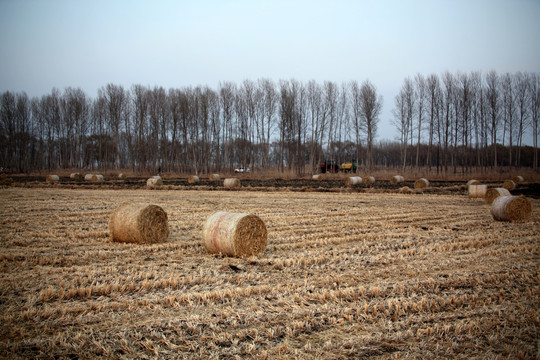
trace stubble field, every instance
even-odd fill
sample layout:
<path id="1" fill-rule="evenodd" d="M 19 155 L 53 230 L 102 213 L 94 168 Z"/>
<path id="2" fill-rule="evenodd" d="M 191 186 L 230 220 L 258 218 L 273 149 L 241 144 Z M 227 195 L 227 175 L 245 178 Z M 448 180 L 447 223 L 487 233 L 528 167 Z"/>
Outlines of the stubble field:
<path id="1" fill-rule="evenodd" d="M 51 188 L 0 188 L 0 324 L 0 358 L 186 358 L 335 359 L 377 357 L 384 358 L 538 358 L 540 331 L 540 283 L 539 279 L 540 229 L 540 200 L 532 199 L 533 213 L 530 220 L 520 223 L 494 222 L 484 201 L 469 199 L 463 194 L 331 193 L 324 192 L 254 191 L 108 190 Z M 239 259 L 207 254 L 201 243 L 201 229 L 206 219 L 216 211 L 247 212 L 260 216 L 268 228 L 268 247 L 261 258 Z M 150 245 L 112 243 L 108 236 L 108 218 L 120 202 L 147 202 L 161 206 L 168 214 L 171 234 L 166 243 Z"/>

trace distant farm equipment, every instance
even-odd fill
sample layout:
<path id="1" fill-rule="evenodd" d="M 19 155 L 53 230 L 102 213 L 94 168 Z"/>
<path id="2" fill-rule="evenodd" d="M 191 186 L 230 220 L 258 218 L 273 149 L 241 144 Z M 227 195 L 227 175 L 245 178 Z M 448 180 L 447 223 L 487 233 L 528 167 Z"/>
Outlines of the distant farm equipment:
<path id="1" fill-rule="evenodd" d="M 320 172 L 323 173 L 329 172 L 330 173 L 337 173 L 339 170 L 339 166 L 337 162 L 332 160 L 326 160 L 320 164 Z"/>
<path id="2" fill-rule="evenodd" d="M 345 162 L 341 164 L 341 170 L 344 172 L 356 172 L 357 168 L 357 164 L 356 160 L 353 160 L 349 162 Z"/>

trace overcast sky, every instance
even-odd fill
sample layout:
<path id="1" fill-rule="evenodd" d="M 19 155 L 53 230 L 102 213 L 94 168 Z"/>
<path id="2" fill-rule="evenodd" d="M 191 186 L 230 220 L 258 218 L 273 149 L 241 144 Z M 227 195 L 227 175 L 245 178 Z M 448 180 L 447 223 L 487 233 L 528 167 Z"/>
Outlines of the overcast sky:
<path id="1" fill-rule="evenodd" d="M 42 96 L 55 88 L 80 87 L 91 97 L 96 97 L 98 88 L 112 83 L 130 88 L 134 84 L 180 88 L 186 86 L 207 85 L 215 89 L 223 81 L 241 82 L 246 79 L 270 78 L 274 80 L 287 79 L 345 82 L 370 80 L 384 98 L 384 103 L 378 139 L 395 139 L 396 133 L 390 123 L 395 97 L 406 77 L 422 74 L 495 70 L 499 72 L 540 72 L 540 0 L 333 0 L 323 1 L 265 0 L 237 1 L 215 0 L 170 1 L 54 0 L 0 0 L 0 91 L 26 92 L 30 96 Z"/>

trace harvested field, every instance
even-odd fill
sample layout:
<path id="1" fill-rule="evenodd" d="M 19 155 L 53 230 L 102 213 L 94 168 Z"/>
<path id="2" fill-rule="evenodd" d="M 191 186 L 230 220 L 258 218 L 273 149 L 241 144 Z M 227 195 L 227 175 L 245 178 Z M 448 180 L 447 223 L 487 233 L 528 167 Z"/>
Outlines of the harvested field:
<path id="1" fill-rule="evenodd" d="M 0 210 L 1 271 L 0 290 L 0 358 L 195 358 L 214 359 L 245 358 L 268 359 L 419 358 L 535 358 L 538 354 L 540 293 L 539 266 L 540 200 L 532 199 L 532 218 L 522 223 L 496 222 L 490 216 L 490 205 L 466 197 L 466 186 L 455 192 L 414 194 L 358 192 L 232 191 L 209 190 L 119 190 L 87 188 L 47 187 L 0 189 L 4 205 Z M 207 254 L 201 242 L 201 230 L 207 218 L 216 211 L 252 213 L 264 220 L 268 231 L 268 244 L 262 257 L 243 259 Z M 161 206 L 168 214 L 170 235 L 165 243 L 149 244 L 112 243 L 107 229 L 110 215 L 122 202 L 146 202 Z"/>

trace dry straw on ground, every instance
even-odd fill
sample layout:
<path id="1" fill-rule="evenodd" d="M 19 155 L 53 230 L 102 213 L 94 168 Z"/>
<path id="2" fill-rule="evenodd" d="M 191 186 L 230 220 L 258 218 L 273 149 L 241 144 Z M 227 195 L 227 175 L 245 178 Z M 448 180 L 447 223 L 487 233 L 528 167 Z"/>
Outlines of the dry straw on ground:
<path id="1" fill-rule="evenodd" d="M 156 243 L 163 242 L 169 235 L 168 219 L 167 214 L 160 206 L 143 203 L 124 203 L 117 208 L 110 217 L 109 226 L 109 234 L 112 241 L 128 243 Z"/>
<path id="2" fill-rule="evenodd" d="M 48 175 L 46 178 L 46 182 L 51 183 L 55 182 L 59 182 L 60 179 L 58 175 Z"/>
<path id="3" fill-rule="evenodd" d="M 414 188 L 417 189 L 421 189 L 429 187 L 429 182 L 428 180 L 424 178 L 419 178 L 421 179 L 416 180 L 414 184 Z"/>
<path id="4" fill-rule="evenodd" d="M 195 175 L 190 175 L 188 178 L 188 183 L 192 184 L 197 183 L 200 181 L 199 177 Z"/>
<path id="5" fill-rule="evenodd" d="M 405 187 L 401 187 L 398 191 L 399 193 L 406 194 L 411 194 L 415 192 L 409 187 L 407 186 L 403 186 Z"/>
<path id="6" fill-rule="evenodd" d="M 320 174 L 316 174 L 312 176 L 312 180 L 322 180 L 323 176 Z"/>
<path id="7" fill-rule="evenodd" d="M 347 177 L 345 180 L 345 184 L 349 186 L 357 185 L 362 183 L 363 179 L 362 178 L 358 176 L 353 176 L 355 177 Z"/>
<path id="8" fill-rule="evenodd" d="M 493 202 L 491 209 L 491 213 L 494 219 L 500 221 L 522 221 L 526 220 L 531 216 L 532 210 L 532 206 L 530 201 L 525 196 L 521 195 L 522 196 L 498 196 Z"/>
<path id="9" fill-rule="evenodd" d="M 472 179 L 468 181 L 467 184 L 468 185 L 481 185 L 481 182 L 477 180 L 473 179 Z"/>
<path id="10" fill-rule="evenodd" d="M 147 180 L 147 187 L 150 188 L 154 188 L 159 187 L 164 184 L 163 183 L 162 178 L 159 176 L 153 176 Z"/>
<path id="11" fill-rule="evenodd" d="M 521 176 L 517 175 L 518 176 L 515 176 L 511 179 L 517 184 L 522 183 L 524 180 L 525 179 Z"/>
<path id="12" fill-rule="evenodd" d="M 210 174 L 209 179 L 212 180 L 220 180 L 220 175 L 218 174 Z"/>
<path id="13" fill-rule="evenodd" d="M 80 173 L 71 173 L 70 176 L 71 179 L 81 180 L 83 177 L 84 176 Z"/>
<path id="14" fill-rule="evenodd" d="M 507 189 L 503 188 L 489 188 L 491 189 L 487 189 L 485 196 L 486 203 L 491 205 L 495 199 L 499 197 L 500 196 L 510 196 L 511 194 Z"/>
<path id="15" fill-rule="evenodd" d="M 516 187 L 516 183 L 512 180 L 505 180 L 503 184 L 503 188 L 504 188 L 510 191 L 514 190 Z"/>
<path id="16" fill-rule="evenodd" d="M 224 181 L 223 186 L 227 188 L 235 188 L 240 187 L 240 180 L 236 178 L 226 178 Z"/>
<path id="17" fill-rule="evenodd" d="M 267 245 L 267 230 L 263 221 L 256 215 L 240 213 L 218 212 L 209 217 L 205 223 L 202 232 L 203 244 L 209 253 L 220 253 L 236 257 L 261 256 Z"/>
<path id="18" fill-rule="evenodd" d="M 364 184 L 371 185 L 375 183 L 375 178 L 372 176 L 368 176 L 363 179 Z"/>
<path id="19" fill-rule="evenodd" d="M 400 175 L 397 175 L 393 176 L 390 180 L 390 181 L 392 184 L 396 184 L 400 183 L 404 181 L 404 177 Z"/>
<path id="20" fill-rule="evenodd" d="M 486 194 L 487 189 L 487 185 L 483 184 L 485 185 L 468 185 L 468 194 L 469 198 L 484 198 Z"/>

